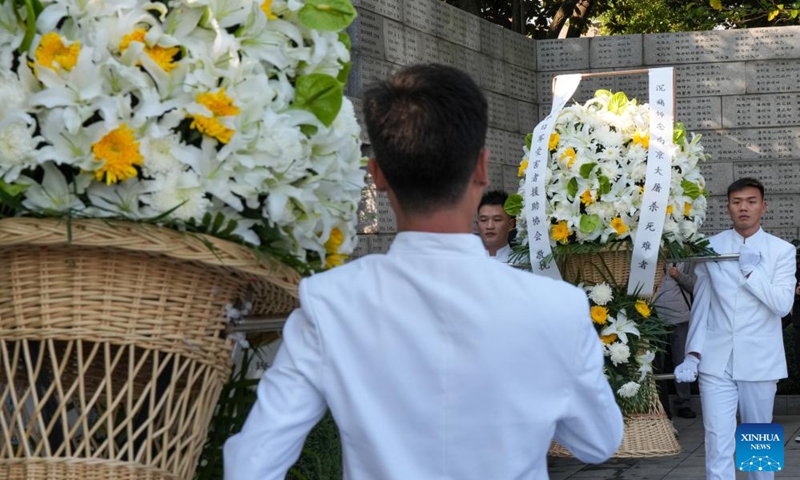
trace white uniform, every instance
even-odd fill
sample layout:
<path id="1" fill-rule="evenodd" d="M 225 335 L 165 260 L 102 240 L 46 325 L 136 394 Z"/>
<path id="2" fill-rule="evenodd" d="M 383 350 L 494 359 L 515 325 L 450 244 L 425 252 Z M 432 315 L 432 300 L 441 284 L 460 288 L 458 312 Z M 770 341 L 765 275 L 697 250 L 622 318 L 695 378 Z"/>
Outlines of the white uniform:
<path id="1" fill-rule="evenodd" d="M 397 480 L 446 478 L 464 480 L 507 479 L 530 480 L 547 478 L 546 452 L 553 437 L 585 462 L 602 462 L 615 452 L 622 440 L 623 420 L 604 375 L 601 344 L 591 323 L 585 292 L 573 286 L 514 269 L 488 257 L 479 238 L 473 234 L 398 233 L 387 255 L 370 255 L 300 283 L 301 308 L 293 312 L 284 329 L 284 342 L 274 363 L 258 385 L 258 399 L 241 432 L 227 441 L 224 451 L 226 480 L 282 480 L 300 453 L 306 435 L 329 407 L 341 432 L 345 478 L 349 480 Z"/>
<path id="2" fill-rule="evenodd" d="M 506 244 L 506 245 L 497 250 L 495 256 L 490 256 L 497 261 L 504 263 L 509 263 L 509 258 L 511 253 L 511 249 L 510 245 Z"/>
<path id="3" fill-rule="evenodd" d="M 710 238 L 710 246 L 720 254 L 738 253 L 744 244 L 759 251 L 761 259 L 749 277 L 745 277 L 736 261 L 703 262 L 696 269 L 697 279 L 686 351 L 702 354 L 698 369 L 705 430 L 706 466 L 708 480 L 735 479 L 735 473 L 733 461 L 737 403 L 744 423 L 768 423 L 772 421 L 772 411 L 777 381 L 788 376 L 783 343 L 781 319 L 791 309 L 795 283 L 795 248 L 790 244 L 761 230 L 745 239 L 732 228 Z M 771 473 L 751 474 L 749 478 L 773 478 Z"/>

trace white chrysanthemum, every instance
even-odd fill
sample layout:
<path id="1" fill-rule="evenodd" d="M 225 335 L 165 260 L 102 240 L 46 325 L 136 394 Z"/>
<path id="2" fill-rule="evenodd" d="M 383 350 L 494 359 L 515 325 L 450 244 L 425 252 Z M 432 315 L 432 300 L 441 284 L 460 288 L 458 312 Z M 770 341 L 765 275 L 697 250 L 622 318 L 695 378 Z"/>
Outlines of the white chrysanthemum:
<path id="1" fill-rule="evenodd" d="M 609 356 L 612 363 L 616 366 L 622 364 L 627 363 L 630 356 L 630 350 L 628 346 L 620 342 L 615 342 L 608 346 Z"/>
<path id="2" fill-rule="evenodd" d="M 33 127 L 21 121 L 14 121 L 4 124 L 0 123 L 0 160 L 0 178 L 9 183 L 15 181 L 19 175 L 22 169 L 38 164 L 36 147 L 38 143 L 37 138 L 33 136 Z"/>
<path id="3" fill-rule="evenodd" d="M 172 175 L 150 182 L 148 188 L 150 193 L 142 197 L 142 201 L 150 206 L 153 217 L 169 211 L 169 218 L 184 221 L 193 220 L 201 220 L 210 207 L 211 202 L 206 196 L 199 179 L 196 174 L 190 171 L 185 171 L 179 174 Z"/>
<path id="4" fill-rule="evenodd" d="M 613 300 L 613 292 L 611 288 L 607 283 L 603 282 L 594 286 L 589 289 L 588 296 L 595 304 L 603 306 L 607 305 L 609 302 Z"/>
<path id="5" fill-rule="evenodd" d="M 632 381 L 623 385 L 617 390 L 617 394 L 624 398 L 632 398 L 636 396 L 640 388 L 640 384 Z"/>

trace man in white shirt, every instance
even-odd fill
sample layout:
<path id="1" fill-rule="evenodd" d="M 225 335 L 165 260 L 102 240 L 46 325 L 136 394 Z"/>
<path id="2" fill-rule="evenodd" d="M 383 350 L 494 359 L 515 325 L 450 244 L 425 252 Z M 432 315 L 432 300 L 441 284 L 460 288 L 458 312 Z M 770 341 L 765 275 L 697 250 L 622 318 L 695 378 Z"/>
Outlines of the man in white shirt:
<path id="1" fill-rule="evenodd" d="M 697 277 L 694 293 L 694 300 L 686 348 L 686 360 L 674 370 L 678 381 L 693 381 L 698 375 L 705 432 L 706 472 L 708 480 L 735 480 L 734 452 L 737 405 L 743 423 L 771 423 L 777 380 L 787 377 L 781 318 L 791 310 L 795 288 L 795 249 L 791 244 L 761 230 L 760 221 L 767 208 L 763 186 L 757 179 L 741 178 L 728 187 L 728 211 L 734 227 L 709 238 L 710 246 L 719 254 L 739 254 L 739 262 L 721 261 L 699 264 L 695 270 Z M 748 479 L 773 479 L 774 472 L 748 472 Z"/>
<path id="2" fill-rule="evenodd" d="M 478 233 L 489 255 L 499 262 L 508 263 L 511 252 L 511 248 L 509 244 L 509 233 L 514 229 L 515 219 L 505 212 L 504 207 L 508 194 L 500 190 L 493 190 L 484 194 L 478 207 L 477 218 Z"/>
<path id="3" fill-rule="evenodd" d="M 580 461 L 602 462 L 615 452 L 622 440 L 623 420 L 603 372 L 602 348 L 589 316 L 588 300 L 580 288 L 515 269 L 489 259 L 473 230 L 474 214 L 488 180 L 488 152 L 484 147 L 488 119 L 486 99 L 469 75 L 451 67 L 436 65 L 410 65 L 364 93 L 364 113 L 375 156 L 368 165 L 377 189 L 386 192 L 397 217 L 398 234 L 386 255 L 370 255 L 302 281 L 299 291 L 301 307 L 292 313 L 284 328 L 283 343 L 274 362 L 258 384 L 258 398 L 241 432 L 229 439 L 224 448 L 226 480 L 282 480 L 299 455 L 307 434 L 329 408 L 341 432 L 345 478 L 351 480 L 506 479 L 529 480 L 547 478 L 546 453 L 553 438 L 572 451 Z"/>

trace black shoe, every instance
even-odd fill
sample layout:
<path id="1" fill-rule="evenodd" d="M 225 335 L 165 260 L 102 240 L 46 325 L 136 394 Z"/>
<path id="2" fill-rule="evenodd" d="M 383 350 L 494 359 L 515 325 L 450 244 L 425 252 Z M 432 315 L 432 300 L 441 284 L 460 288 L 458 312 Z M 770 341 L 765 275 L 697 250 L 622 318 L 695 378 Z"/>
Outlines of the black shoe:
<path id="1" fill-rule="evenodd" d="M 687 407 L 682 407 L 677 410 L 677 416 L 689 419 L 696 418 L 696 414 L 691 408 Z"/>

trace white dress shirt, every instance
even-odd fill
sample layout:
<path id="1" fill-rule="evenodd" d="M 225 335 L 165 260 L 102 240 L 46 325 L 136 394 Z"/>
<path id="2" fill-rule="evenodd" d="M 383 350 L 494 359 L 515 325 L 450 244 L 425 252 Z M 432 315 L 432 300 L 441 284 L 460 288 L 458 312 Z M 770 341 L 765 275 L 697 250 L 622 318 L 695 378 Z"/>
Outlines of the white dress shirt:
<path id="1" fill-rule="evenodd" d="M 495 255 L 490 257 L 500 262 L 505 263 L 509 263 L 509 259 L 511 252 L 511 248 L 509 244 L 506 245 L 497 250 Z"/>
<path id="2" fill-rule="evenodd" d="M 590 320 L 587 296 L 577 287 L 509 267 L 488 257 L 478 236 L 470 234 L 440 234 L 405 232 L 398 234 L 387 255 L 370 255 L 303 281 L 300 286 L 301 307 L 291 315 L 284 329 L 284 341 L 274 363 L 258 385 L 258 399 L 241 432 L 229 439 L 224 448 L 226 480 L 282 480 L 300 454 L 306 435 L 329 407 L 341 432 L 345 478 L 349 480 L 507 479 L 530 480 L 547 478 L 546 454 L 553 437 L 585 462 L 602 462 L 614 453 L 622 440 L 622 416 L 604 375 L 601 343 Z"/>
<path id="3" fill-rule="evenodd" d="M 699 372 L 722 377 L 730 360 L 733 380 L 754 381 L 777 380 L 788 376 L 783 342 L 781 318 L 790 311 L 794 299 L 795 275 L 795 248 L 789 243 L 761 230 L 745 239 L 732 228 L 709 238 L 710 246 L 719 254 L 738 253 L 746 242 L 749 247 L 758 249 L 762 258 L 748 278 L 743 274 L 737 261 L 722 261 L 701 263 L 696 267 L 697 280 L 695 286 L 693 308 L 685 351 L 701 353 Z"/>

